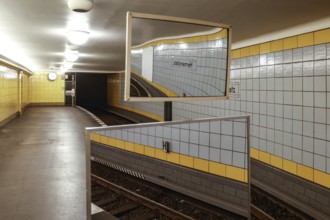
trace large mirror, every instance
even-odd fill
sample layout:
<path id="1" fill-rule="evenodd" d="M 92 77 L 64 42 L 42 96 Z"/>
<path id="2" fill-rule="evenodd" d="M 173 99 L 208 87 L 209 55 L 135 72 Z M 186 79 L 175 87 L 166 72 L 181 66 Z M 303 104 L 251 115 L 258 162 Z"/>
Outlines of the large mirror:
<path id="1" fill-rule="evenodd" d="M 181 18 L 129 12 L 127 12 L 126 56 L 125 100 L 134 101 L 175 101 L 217 99 L 228 99 L 229 74 L 231 42 L 231 28 L 227 25 L 204 21 Z"/>

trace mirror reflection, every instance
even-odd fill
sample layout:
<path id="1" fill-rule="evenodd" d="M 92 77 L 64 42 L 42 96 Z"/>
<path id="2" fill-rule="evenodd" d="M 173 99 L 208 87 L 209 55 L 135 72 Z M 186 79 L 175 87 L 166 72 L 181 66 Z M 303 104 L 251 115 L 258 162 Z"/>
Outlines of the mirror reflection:
<path id="1" fill-rule="evenodd" d="M 180 21 L 173 21 L 135 17 L 133 16 L 131 22 L 131 39 L 129 51 L 130 62 L 128 62 L 130 71 L 129 84 L 129 94 L 130 98 L 162 98 L 169 99 L 173 98 L 212 97 L 227 97 L 229 54 L 230 49 L 229 28 L 220 26 L 199 24 L 197 23 L 188 23 Z"/>

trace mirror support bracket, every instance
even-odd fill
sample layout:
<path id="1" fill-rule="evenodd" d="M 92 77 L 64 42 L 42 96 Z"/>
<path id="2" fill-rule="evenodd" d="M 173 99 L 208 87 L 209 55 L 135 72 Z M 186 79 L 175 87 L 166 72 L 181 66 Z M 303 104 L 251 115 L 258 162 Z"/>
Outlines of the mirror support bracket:
<path id="1" fill-rule="evenodd" d="M 172 102 L 164 102 L 164 121 L 172 121 Z"/>

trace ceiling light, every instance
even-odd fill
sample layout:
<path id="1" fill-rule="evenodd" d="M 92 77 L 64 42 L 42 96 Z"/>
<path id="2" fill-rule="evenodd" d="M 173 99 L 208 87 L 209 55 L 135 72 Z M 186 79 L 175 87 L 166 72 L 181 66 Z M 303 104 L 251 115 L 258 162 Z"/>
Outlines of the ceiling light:
<path id="1" fill-rule="evenodd" d="M 62 65 L 61 65 L 60 70 L 60 72 L 64 73 L 68 70 Z"/>
<path id="2" fill-rule="evenodd" d="M 67 36 L 70 43 L 71 43 L 75 45 L 81 45 L 87 42 L 87 41 L 89 37 L 89 32 L 87 31 L 76 30 L 72 30 L 68 32 L 68 36 Z"/>
<path id="3" fill-rule="evenodd" d="M 91 10 L 93 6 L 93 1 L 91 0 L 68 0 L 68 7 L 72 10 L 76 12 L 87 12 Z"/>
<path id="4" fill-rule="evenodd" d="M 68 50 L 65 52 L 65 59 L 70 62 L 73 62 L 77 60 L 79 56 L 79 52 L 78 51 L 74 51 Z"/>
<path id="5" fill-rule="evenodd" d="M 63 63 L 63 67 L 66 69 L 71 69 L 73 66 L 73 62 L 70 62 L 66 61 Z"/>
<path id="6" fill-rule="evenodd" d="M 71 50 L 72 51 L 76 51 L 80 48 L 79 47 L 78 45 L 73 45 L 75 44 L 68 43 L 67 45 L 67 49 Z"/>

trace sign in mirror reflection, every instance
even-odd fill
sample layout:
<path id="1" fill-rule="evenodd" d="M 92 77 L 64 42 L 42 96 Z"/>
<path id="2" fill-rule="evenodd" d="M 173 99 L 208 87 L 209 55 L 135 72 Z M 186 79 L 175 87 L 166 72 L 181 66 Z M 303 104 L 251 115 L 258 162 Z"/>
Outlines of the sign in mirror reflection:
<path id="1" fill-rule="evenodd" d="M 145 14 L 133 13 L 128 13 L 127 32 L 126 77 L 125 100 L 147 100 L 164 101 L 184 99 L 228 98 L 230 43 L 230 39 L 231 31 L 229 26 L 210 22 Z"/>

